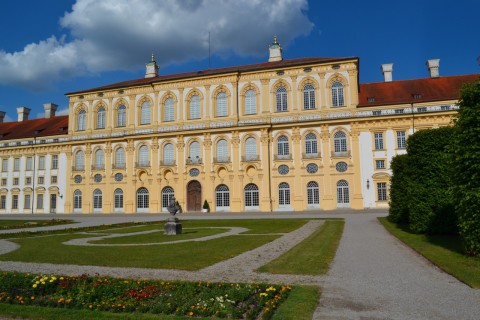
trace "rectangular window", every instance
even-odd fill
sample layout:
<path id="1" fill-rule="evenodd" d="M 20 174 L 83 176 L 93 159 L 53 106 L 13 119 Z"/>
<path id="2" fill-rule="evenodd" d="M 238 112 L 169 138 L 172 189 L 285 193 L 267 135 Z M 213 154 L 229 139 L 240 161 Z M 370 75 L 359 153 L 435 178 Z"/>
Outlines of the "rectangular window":
<path id="1" fill-rule="evenodd" d="M 32 157 L 27 157 L 26 160 L 26 171 L 31 171 L 32 169 L 32 165 L 33 161 Z"/>
<path id="2" fill-rule="evenodd" d="M 427 112 L 427 107 L 418 107 L 417 110 L 418 114 L 419 113 Z"/>
<path id="3" fill-rule="evenodd" d="M 52 155 L 52 161 L 51 168 L 54 169 L 58 169 L 58 155 Z"/>
<path id="4" fill-rule="evenodd" d="M 386 201 L 387 199 L 387 186 L 385 182 L 379 182 L 381 183 L 377 183 L 377 189 L 378 197 L 378 201 Z"/>
<path id="5" fill-rule="evenodd" d="M 18 195 L 13 195 L 12 198 L 12 209 L 18 209 Z"/>
<path id="6" fill-rule="evenodd" d="M 31 177 L 26 177 L 25 179 L 25 183 L 26 185 L 30 185 L 31 183 Z"/>
<path id="7" fill-rule="evenodd" d="M 376 169 L 385 169 L 385 160 L 375 160 Z"/>
<path id="8" fill-rule="evenodd" d="M 384 149 L 383 134 L 384 133 L 376 132 L 374 133 L 375 145 L 375 150 L 382 150 Z"/>
<path id="9" fill-rule="evenodd" d="M 8 170 L 8 159 L 3 159 L 2 162 L 2 170 L 3 172 L 7 172 Z"/>
<path id="10" fill-rule="evenodd" d="M 6 195 L 2 195 L 0 198 L 0 209 L 6 209 Z"/>
<path id="11" fill-rule="evenodd" d="M 15 158 L 14 161 L 14 171 L 19 171 L 20 169 L 20 158 Z"/>
<path id="12" fill-rule="evenodd" d="M 406 147 L 406 132 L 404 131 L 397 131 L 397 148 L 400 149 L 405 149 Z"/>
<path id="13" fill-rule="evenodd" d="M 2 186 L 6 186 L 7 184 L 7 179 L 6 178 L 2 178 L 1 183 Z"/>
<path id="14" fill-rule="evenodd" d="M 382 111 L 378 110 L 377 111 L 373 111 L 373 116 L 380 116 L 382 113 Z"/>
<path id="15" fill-rule="evenodd" d="M 14 178 L 13 179 L 13 185 L 18 185 L 19 183 L 19 179 L 20 178 L 16 177 Z"/>
<path id="16" fill-rule="evenodd" d="M 403 114 L 404 113 L 404 109 L 395 109 L 395 114 Z"/>
<path id="17" fill-rule="evenodd" d="M 38 177 L 38 184 L 44 184 L 44 177 Z"/>
<path id="18" fill-rule="evenodd" d="M 24 209 L 30 209 L 31 207 L 31 199 L 30 195 L 25 195 L 24 198 Z"/>
<path id="19" fill-rule="evenodd" d="M 43 209 L 43 194 L 38 194 L 37 197 L 37 209 Z"/>
<path id="20" fill-rule="evenodd" d="M 39 159 L 39 168 L 37 169 L 41 170 L 45 170 L 45 156 L 40 156 Z"/>
<path id="21" fill-rule="evenodd" d="M 51 176 L 51 182 L 52 184 L 56 184 L 57 182 L 57 176 Z"/>

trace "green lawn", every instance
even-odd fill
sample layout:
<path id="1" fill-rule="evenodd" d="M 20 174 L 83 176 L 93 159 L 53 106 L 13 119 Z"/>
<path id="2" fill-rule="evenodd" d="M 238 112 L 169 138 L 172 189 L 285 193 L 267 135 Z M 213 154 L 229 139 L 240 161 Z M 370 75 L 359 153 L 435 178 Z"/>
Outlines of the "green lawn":
<path id="1" fill-rule="evenodd" d="M 326 220 L 322 226 L 310 236 L 293 248 L 276 259 L 258 269 L 258 271 L 279 274 L 305 274 L 318 275 L 325 274 L 328 270 L 332 261 L 335 256 L 341 237 L 344 225 L 344 220 Z"/>
<path id="2" fill-rule="evenodd" d="M 232 236 L 201 242 L 192 242 L 152 246 L 93 247 L 64 245 L 63 242 L 73 239 L 89 237 L 99 235 L 93 231 L 87 234 L 74 231 L 36 236 L 21 237 L 9 240 L 21 245 L 20 249 L 0 256 L 0 260 L 7 261 L 39 262 L 43 263 L 89 265 L 124 267 L 157 268 L 192 270 L 197 270 L 233 257 L 244 252 L 265 244 L 278 238 L 280 233 L 293 231 L 305 224 L 308 220 L 294 220 L 282 219 L 266 220 L 222 220 L 182 221 L 183 228 L 228 227 L 242 227 L 250 229 L 246 234 L 252 234 L 247 236 L 243 235 Z M 101 228 L 101 234 L 117 233 L 121 230 L 128 232 L 151 228 L 156 225 L 146 225 L 138 227 L 117 228 L 113 226 L 110 230 Z M 140 235 L 134 240 L 138 242 L 144 241 Z M 144 235 L 150 242 L 152 234 Z M 162 223 L 155 227 L 163 227 Z M 171 239 L 178 239 L 174 235 Z M 115 240 L 127 238 L 129 236 Z"/>
<path id="3" fill-rule="evenodd" d="M 408 229 L 400 227 L 390 222 L 387 218 L 383 217 L 378 220 L 384 225 L 387 230 L 399 239 L 443 270 L 470 286 L 474 288 L 480 288 L 480 257 L 472 257 L 465 255 L 461 241 L 458 236 L 435 235 L 426 236 L 428 235 L 415 234 L 408 231 Z"/>

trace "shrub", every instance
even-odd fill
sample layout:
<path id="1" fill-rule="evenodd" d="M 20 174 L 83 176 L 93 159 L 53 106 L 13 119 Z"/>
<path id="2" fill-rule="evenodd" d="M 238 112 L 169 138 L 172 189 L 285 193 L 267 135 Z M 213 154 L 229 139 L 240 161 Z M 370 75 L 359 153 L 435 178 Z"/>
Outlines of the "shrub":
<path id="1" fill-rule="evenodd" d="M 391 222 L 403 224 L 408 224 L 409 220 L 408 197 L 409 186 L 408 161 L 408 154 L 394 156 L 391 162 L 392 173 L 390 190 L 389 214 L 388 218 Z"/>

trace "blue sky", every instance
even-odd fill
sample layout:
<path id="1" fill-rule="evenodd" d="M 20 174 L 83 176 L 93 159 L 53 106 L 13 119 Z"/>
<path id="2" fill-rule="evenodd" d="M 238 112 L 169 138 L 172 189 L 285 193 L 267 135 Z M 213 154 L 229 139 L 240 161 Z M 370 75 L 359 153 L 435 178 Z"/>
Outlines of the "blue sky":
<path id="1" fill-rule="evenodd" d="M 440 58 L 440 75 L 449 75 L 479 73 L 480 39 L 478 16 L 480 0 L 405 0 L 401 1 L 349 0 L 338 2 L 315 0 L 125 0 L 31 0 L 15 1 L 0 1 L 0 102 L 0 110 L 8 112 L 6 120 L 16 120 L 16 107 L 25 106 L 32 108 L 30 118 L 41 116 L 44 103 L 53 102 L 59 105 L 62 113 L 67 113 L 68 103 L 65 93 L 121 81 L 143 77 L 147 63 L 153 50 L 162 75 L 208 68 L 208 31 L 211 35 L 211 68 L 261 62 L 268 60 L 268 45 L 275 33 L 283 48 L 283 58 L 357 56 L 360 60 L 360 79 L 361 83 L 382 81 L 381 63 L 394 63 L 393 80 L 427 77 L 426 59 Z"/>

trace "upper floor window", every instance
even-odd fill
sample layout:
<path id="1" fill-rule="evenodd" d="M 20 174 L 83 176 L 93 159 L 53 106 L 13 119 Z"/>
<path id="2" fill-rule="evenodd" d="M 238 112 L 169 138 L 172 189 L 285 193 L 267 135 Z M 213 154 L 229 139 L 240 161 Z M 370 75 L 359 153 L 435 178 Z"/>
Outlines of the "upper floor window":
<path id="1" fill-rule="evenodd" d="M 289 155 L 289 144 L 288 137 L 287 137 L 283 135 L 278 138 L 277 145 L 278 152 L 276 153 L 280 156 L 285 156 Z"/>
<path id="2" fill-rule="evenodd" d="M 343 131 L 339 131 L 334 134 L 334 152 L 337 153 L 343 152 L 347 152 L 347 146 L 346 135 Z"/>
<path id="3" fill-rule="evenodd" d="M 217 142 L 216 154 L 217 160 L 217 161 L 222 162 L 228 161 L 228 144 L 226 140 L 222 139 Z"/>
<path id="4" fill-rule="evenodd" d="M 105 163 L 104 157 L 104 153 L 103 150 L 99 149 L 95 151 L 95 169 L 100 170 L 104 169 Z"/>
<path id="5" fill-rule="evenodd" d="M 255 114 L 257 113 L 256 100 L 256 93 L 254 90 L 250 89 L 245 94 L 245 114 Z"/>
<path id="6" fill-rule="evenodd" d="M 102 106 L 98 108 L 97 113 L 97 129 L 104 129 L 105 127 L 105 120 L 106 116 L 105 107 Z"/>
<path id="7" fill-rule="evenodd" d="M 246 139 L 245 144 L 245 152 L 246 160 L 256 160 L 258 159 L 257 152 L 256 140 L 254 137 L 250 137 Z"/>
<path id="8" fill-rule="evenodd" d="M 52 155 L 51 164 L 51 168 L 54 169 L 58 169 L 58 155 Z"/>
<path id="9" fill-rule="evenodd" d="M 45 170 L 45 156 L 39 156 L 39 170 Z"/>
<path id="10" fill-rule="evenodd" d="M 148 150 L 148 146 L 144 145 L 142 145 L 139 149 L 139 159 L 138 157 L 139 165 L 141 166 L 145 166 L 149 164 L 149 157 Z"/>
<path id="11" fill-rule="evenodd" d="M 196 94 L 192 96 L 190 102 L 189 115 L 189 119 L 199 119 L 200 117 L 200 97 Z"/>
<path id="12" fill-rule="evenodd" d="M 116 168 L 124 168 L 125 166 L 125 152 L 123 148 L 121 147 L 119 148 L 117 148 L 115 152 L 115 164 Z"/>
<path id="13" fill-rule="evenodd" d="M 31 157 L 27 157 L 26 160 L 26 169 L 27 171 L 31 171 L 32 169 L 33 158 Z"/>
<path id="14" fill-rule="evenodd" d="M 151 119 L 150 114 L 151 112 L 150 107 L 150 103 L 147 101 L 146 101 L 142 103 L 141 108 L 141 120 L 140 124 L 150 124 Z"/>
<path id="15" fill-rule="evenodd" d="M 383 150 L 384 148 L 383 133 L 379 132 L 375 132 L 374 135 L 375 150 Z"/>
<path id="16" fill-rule="evenodd" d="M 3 159 L 2 162 L 2 170 L 3 172 L 7 172 L 8 170 L 8 159 Z"/>
<path id="17" fill-rule="evenodd" d="M 310 133 L 306 135 L 305 140 L 305 153 L 308 155 L 316 155 L 318 152 L 317 138 L 315 134 L 314 133 Z"/>
<path id="18" fill-rule="evenodd" d="M 303 89 L 304 97 L 304 109 L 307 110 L 311 109 L 315 109 L 315 95 L 314 86 L 311 84 L 306 84 Z"/>
<path id="19" fill-rule="evenodd" d="M 175 119 L 174 106 L 174 102 L 172 98 L 168 98 L 165 100 L 164 109 L 164 120 L 165 122 L 174 121 Z"/>
<path id="20" fill-rule="evenodd" d="M 287 91 L 285 87 L 281 86 L 277 88 L 276 93 L 276 111 L 279 112 L 283 112 L 288 110 L 287 101 Z"/>
<path id="21" fill-rule="evenodd" d="M 122 104 L 123 105 L 118 106 L 117 113 L 117 127 L 125 127 L 126 125 L 126 106 Z"/>
<path id="22" fill-rule="evenodd" d="M 221 92 L 217 95 L 216 100 L 216 116 L 218 117 L 227 116 L 228 112 L 227 96 L 226 93 L 222 92 Z"/>
<path id="23" fill-rule="evenodd" d="M 406 147 L 406 132 L 404 131 L 398 131 L 396 132 L 397 136 L 397 148 L 400 149 L 405 149 Z"/>
<path id="24" fill-rule="evenodd" d="M 163 149 L 163 161 L 165 165 L 172 165 L 174 162 L 174 149 L 173 144 L 169 143 L 166 143 Z"/>
<path id="25" fill-rule="evenodd" d="M 342 83 L 338 81 L 335 81 L 332 85 L 332 105 L 333 107 L 337 107 L 344 106 L 344 87 Z"/>
<path id="26" fill-rule="evenodd" d="M 19 171 L 20 169 L 20 158 L 15 158 L 14 161 L 14 171 Z"/>
<path id="27" fill-rule="evenodd" d="M 77 121 L 77 129 L 78 131 L 82 131 L 86 130 L 86 111 L 83 109 L 81 109 L 78 114 Z"/>
<path id="28" fill-rule="evenodd" d="M 75 155 L 75 169 L 78 170 L 84 170 L 84 155 L 83 151 L 79 150 Z"/>

